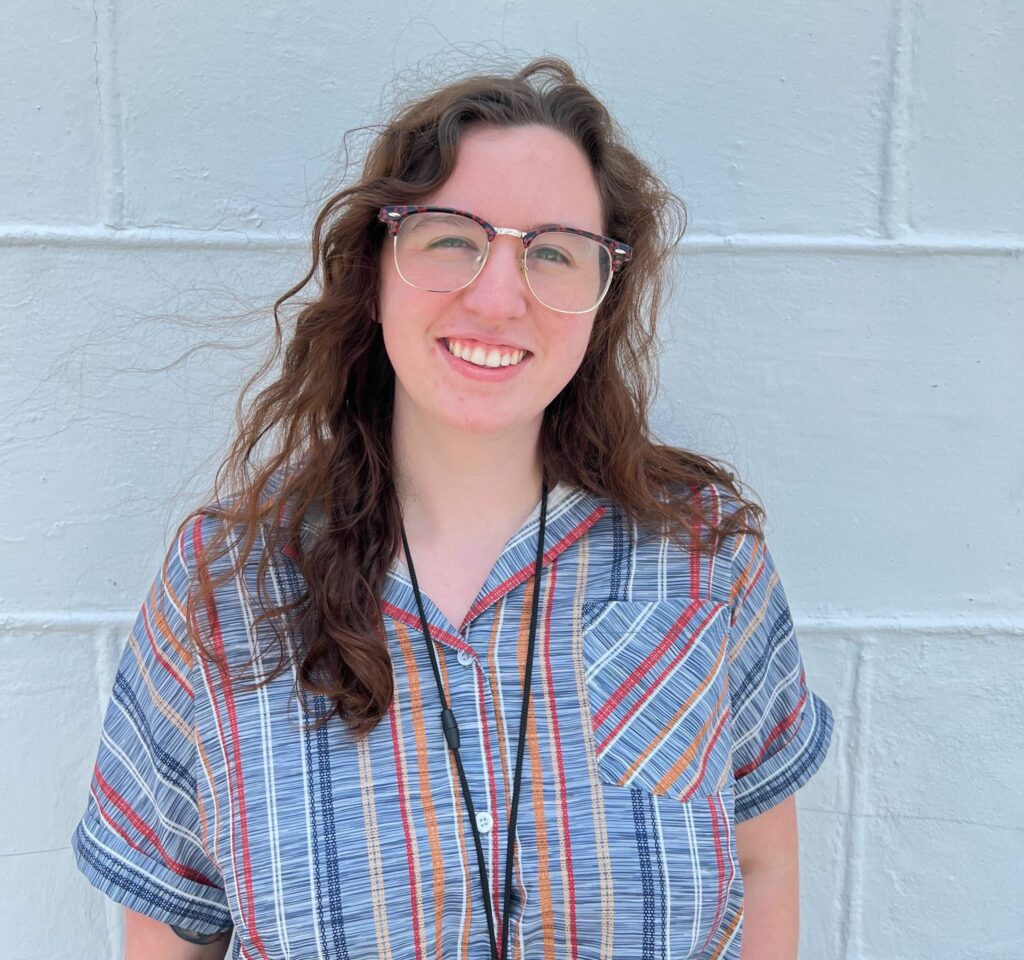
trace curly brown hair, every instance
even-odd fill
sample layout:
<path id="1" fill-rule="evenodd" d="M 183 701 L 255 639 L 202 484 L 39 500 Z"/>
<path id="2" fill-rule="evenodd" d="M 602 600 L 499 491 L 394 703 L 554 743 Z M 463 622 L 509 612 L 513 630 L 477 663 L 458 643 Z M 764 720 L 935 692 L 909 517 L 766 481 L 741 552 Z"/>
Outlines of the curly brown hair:
<path id="1" fill-rule="evenodd" d="M 218 517 L 218 532 L 201 554 L 189 601 L 193 609 L 212 602 L 215 589 L 240 573 L 262 538 L 256 582 L 261 620 L 273 623 L 280 655 L 265 684 L 293 662 L 301 693 L 322 694 L 340 717 L 358 737 L 370 732 L 388 709 L 393 696 L 393 675 L 378 603 L 385 577 L 400 547 L 400 509 L 394 485 L 391 439 L 395 379 L 375 313 L 384 226 L 376 218 L 381 206 L 419 203 L 451 176 L 464 130 L 479 123 L 506 128 L 537 123 L 561 132 L 580 148 L 591 164 L 603 206 L 605 233 L 633 247 L 633 260 L 617 274 L 595 318 L 591 339 L 578 372 L 545 411 L 540 444 L 543 466 L 549 482 L 563 481 L 616 504 L 643 529 L 666 531 L 693 549 L 715 549 L 728 534 L 760 531 L 762 509 L 742 495 L 733 473 L 721 462 L 654 442 L 647 419 L 656 383 L 656 326 L 675 248 L 686 227 L 686 207 L 636 154 L 602 102 L 578 80 L 568 62 L 552 57 L 533 60 L 511 75 L 475 75 L 459 80 L 405 105 L 373 140 L 357 181 L 329 198 L 314 222 L 310 269 L 275 305 L 274 349 L 239 399 L 237 437 L 216 476 L 214 504 L 195 512 Z M 276 606 L 265 585 L 271 554 L 288 545 L 307 587 L 302 596 Z M 311 283 L 318 295 L 301 303 L 287 342 L 282 332 L 281 312 Z M 326 520 L 316 541 L 302 548 L 302 521 L 314 505 Z M 700 491 L 711 483 L 733 506 L 713 518 Z M 204 656 L 215 655 L 196 627 L 193 639 Z M 277 378 L 257 389 L 279 362 Z"/>

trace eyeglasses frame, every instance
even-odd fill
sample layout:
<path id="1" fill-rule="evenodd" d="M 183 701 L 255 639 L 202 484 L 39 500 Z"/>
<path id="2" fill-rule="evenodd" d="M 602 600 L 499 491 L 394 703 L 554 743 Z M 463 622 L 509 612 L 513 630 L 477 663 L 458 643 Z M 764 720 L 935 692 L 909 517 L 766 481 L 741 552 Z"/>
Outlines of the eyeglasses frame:
<path id="1" fill-rule="evenodd" d="M 471 285 L 479 276 L 487 262 L 491 244 L 499 236 L 510 236 L 520 238 L 523 244 L 523 257 L 521 263 L 526 281 L 532 295 L 545 307 L 559 313 L 574 314 L 588 313 L 600 306 L 608 292 L 614 274 L 633 257 L 633 247 L 610 238 L 580 229 L 556 224 L 543 225 L 528 231 L 507 227 L 497 227 L 475 214 L 456 208 L 426 205 L 392 205 L 379 208 L 377 219 L 386 225 L 388 234 L 393 239 L 396 270 L 403 281 L 415 289 L 424 289 L 409 282 L 398 267 L 397 252 L 398 235 L 402 223 L 408 216 L 418 213 L 437 213 L 458 215 L 473 221 L 484 229 L 488 239 L 488 246 L 479 268 L 472 278 L 461 286 L 449 291 L 424 291 L 429 292 L 455 292 Z M 611 266 L 605 287 L 595 305 L 580 311 L 561 310 L 547 305 L 533 290 L 525 260 L 527 247 L 538 236 L 544 233 L 566 233 L 584 237 L 597 242 L 606 249 L 610 257 Z"/>

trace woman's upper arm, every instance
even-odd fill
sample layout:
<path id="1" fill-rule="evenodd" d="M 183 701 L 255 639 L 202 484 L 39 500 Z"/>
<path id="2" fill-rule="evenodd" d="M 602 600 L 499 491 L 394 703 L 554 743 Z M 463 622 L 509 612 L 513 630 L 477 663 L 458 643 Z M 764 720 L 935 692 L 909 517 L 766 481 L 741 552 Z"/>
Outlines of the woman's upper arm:
<path id="1" fill-rule="evenodd" d="M 230 940 L 230 930 L 219 934 L 201 934 L 176 928 L 125 907 L 125 941 L 124 960 L 221 960 L 226 954 Z"/>
<path id="2" fill-rule="evenodd" d="M 764 814 L 791 795 L 815 773 L 827 754 L 833 726 L 832 711 L 808 686 L 791 613 L 775 564 L 762 537 L 744 533 L 735 540 L 732 567 L 729 687 L 731 706 L 736 819 L 743 822 Z"/>
<path id="3" fill-rule="evenodd" d="M 795 863 L 798 859 L 798 826 L 795 795 L 791 795 L 764 813 L 736 824 L 736 843 L 742 871 L 745 875 L 759 869 L 770 869 Z"/>
<path id="4" fill-rule="evenodd" d="M 200 677 L 197 655 L 188 636 L 185 601 L 191 582 L 191 539 L 183 535 L 173 544 L 128 636 L 108 704 L 85 811 L 72 840 L 78 866 L 93 885 L 121 906 L 164 925 L 174 924 L 206 935 L 231 929 L 232 921 L 223 880 L 198 796 L 204 767 L 197 762 L 199 737 L 194 722 L 194 696 Z"/>

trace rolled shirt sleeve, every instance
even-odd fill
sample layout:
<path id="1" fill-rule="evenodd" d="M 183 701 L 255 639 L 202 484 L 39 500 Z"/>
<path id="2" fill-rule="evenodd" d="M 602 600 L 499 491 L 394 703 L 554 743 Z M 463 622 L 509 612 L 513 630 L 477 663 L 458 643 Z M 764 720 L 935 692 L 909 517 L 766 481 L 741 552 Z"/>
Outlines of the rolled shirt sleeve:
<path id="1" fill-rule="evenodd" d="M 733 764 L 735 783 L 735 814 L 738 821 L 748 820 L 778 804 L 809 780 L 827 755 L 834 718 L 828 706 L 808 688 L 790 609 L 770 552 L 762 537 L 743 534 L 736 536 L 732 558 L 731 625 L 729 677 L 733 733 Z"/>
<path id="2" fill-rule="evenodd" d="M 187 539 L 183 537 L 170 551 L 127 640 L 108 705 L 85 813 L 71 840 L 79 868 L 93 885 L 121 905 L 160 921 L 203 933 L 224 930 L 232 926 L 220 872 L 206 850 L 196 782 L 197 750 L 193 727 L 192 649 L 186 636 L 185 605 L 189 579 L 186 551 Z"/>

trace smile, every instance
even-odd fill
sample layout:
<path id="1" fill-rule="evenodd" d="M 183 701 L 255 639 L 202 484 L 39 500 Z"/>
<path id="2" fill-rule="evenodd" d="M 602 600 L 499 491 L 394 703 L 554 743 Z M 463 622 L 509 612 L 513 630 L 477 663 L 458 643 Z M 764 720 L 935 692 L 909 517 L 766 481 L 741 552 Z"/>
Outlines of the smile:
<path id="1" fill-rule="evenodd" d="M 459 358 L 476 366 L 492 368 L 508 366 L 514 366 L 521 362 L 528 351 L 506 346 L 489 346 L 447 338 L 444 342 L 449 352 Z"/>

